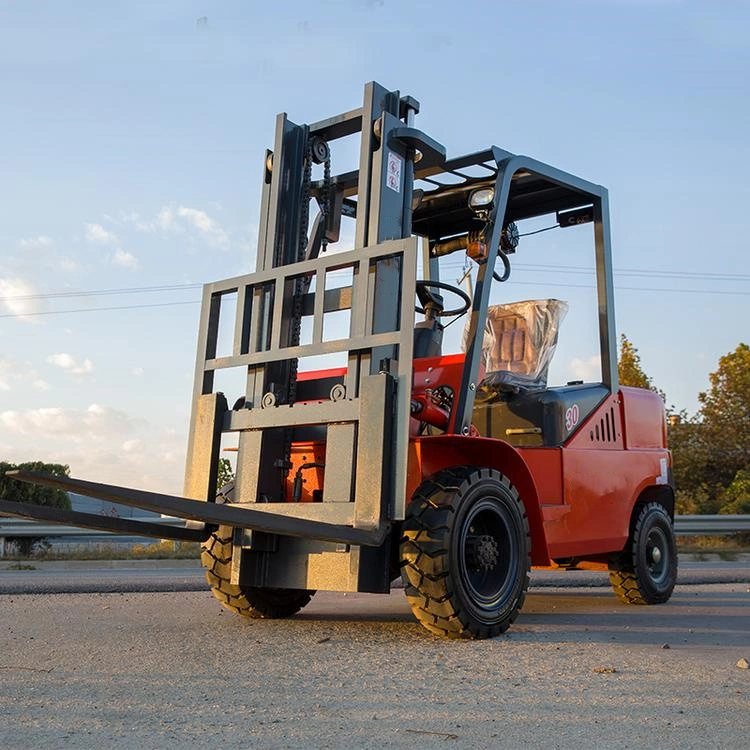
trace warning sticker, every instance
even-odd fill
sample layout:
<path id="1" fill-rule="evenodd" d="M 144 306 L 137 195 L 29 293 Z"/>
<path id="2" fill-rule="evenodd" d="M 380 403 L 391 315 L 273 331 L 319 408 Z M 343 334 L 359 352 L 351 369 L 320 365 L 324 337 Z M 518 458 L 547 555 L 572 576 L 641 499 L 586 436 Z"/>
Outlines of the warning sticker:
<path id="1" fill-rule="evenodd" d="M 668 466 L 668 462 L 666 458 L 660 458 L 660 474 L 656 478 L 656 484 L 661 485 L 665 485 L 669 483 Z"/>
<path id="2" fill-rule="evenodd" d="M 401 178 L 401 174 L 403 163 L 403 159 L 394 152 L 388 151 L 386 183 L 387 187 L 398 193 L 400 192 Z"/>

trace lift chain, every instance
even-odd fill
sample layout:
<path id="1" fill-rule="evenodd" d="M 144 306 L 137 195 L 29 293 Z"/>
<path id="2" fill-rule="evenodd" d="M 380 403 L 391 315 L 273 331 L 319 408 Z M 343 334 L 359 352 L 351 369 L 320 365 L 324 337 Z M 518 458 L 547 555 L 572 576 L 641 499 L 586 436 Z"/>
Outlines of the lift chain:
<path id="1" fill-rule="evenodd" d="M 297 262 L 304 262 L 308 240 L 310 191 L 312 171 L 312 153 L 311 140 L 308 138 L 305 149 L 304 169 L 300 195 L 300 220 L 297 258 Z M 292 312 L 291 346 L 297 346 L 300 340 L 303 305 L 303 299 L 305 292 L 305 279 L 297 278 L 294 283 L 294 292 Z M 292 405 L 296 399 L 296 392 L 298 361 L 295 357 L 291 362 L 290 374 L 288 387 L 287 402 Z"/>
<path id="2" fill-rule="evenodd" d="M 308 238 L 309 210 L 312 169 L 312 141 L 308 138 L 305 146 L 303 178 L 300 193 L 300 218 L 297 257 L 297 262 L 304 261 Z M 297 346 L 300 340 L 303 305 L 303 298 L 306 290 L 303 278 L 296 278 L 294 284 L 291 327 L 290 336 L 290 346 Z M 292 428 L 286 428 L 284 432 L 283 459 L 281 466 L 281 495 L 285 497 L 286 481 L 291 463 L 291 450 L 293 434 Z M 293 358 L 290 362 L 286 399 L 288 404 L 294 404 L 296 400 L 298 365 L 298 358 Z"/>
<path id="3" fill-rule="evenodd" d="M 326 252 L 328 244 L 327 232 L 326 231 L 328 224 L 331 207 L 331 167 L 330 150 L 324 162 L 323 169 L 323 198 L 321 205 L 322 220 L 324 229 L 322 239 L 321 248 L 321 252 Z"/>

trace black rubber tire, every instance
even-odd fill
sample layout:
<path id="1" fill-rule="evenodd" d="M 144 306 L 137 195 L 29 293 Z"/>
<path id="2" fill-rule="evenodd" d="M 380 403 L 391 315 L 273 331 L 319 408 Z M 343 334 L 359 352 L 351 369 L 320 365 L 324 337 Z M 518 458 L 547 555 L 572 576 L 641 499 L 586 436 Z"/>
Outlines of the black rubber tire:
<path id="1" fill-rule="evenodd" d="M 201 561 L 206 570 L 206 579 L 213 594 L 223 606 L 237 614 L 254 619 L 279 619 L 292 616 L 309 603 L 315 592 L 307 590 L 243 587 L 230 583 L 230 571 L 232 555 L 232 527 L 219 527 L 202 546 Z"/>
<path id="2" fill-rule="evenodd" d="M 401 570 L 407 599 L 415 616 L 426 629 L 437 635 L 453 638 L 489 638 L 504 632 L 515 620 L 523 604 L 529 583 L 530 555 L 529 527 L 524 507 L 516 490 L 507 478 L 492 468 L 457 467 L 439 473 L 418 488 L 407 510 L 401 542 Z"/>
<path id="3" fill-rule="evenodd" d="M 659 503 L 653 502 L 642 506 L 638 513 L 632 536 L 623 552 L 611 558 L 609 564 L 609 573 L 610 581 L 615 593 L 624 603 L 641 605 L 660 604 L 669 600 L 675 586 L 677 575 L 678 558 L 672 522 L 666 509 Z"/>
<path id="4" fill-rule="evenodd" d="M 279 619 L 292 616 L 309 603 L 315 592 L 308 590 L 244 587 L 230 583 L 232 552 L 232 527 L 220 526 L 202 546 L 201 555 L 201 562 L 206 571 L 205 575 L 212 592 L 222 605 L 236 614 L 255 619 Z M 234 487 L 230 484 L 222 489 L 216 501 L 220 502 L 231 501 Z"/>

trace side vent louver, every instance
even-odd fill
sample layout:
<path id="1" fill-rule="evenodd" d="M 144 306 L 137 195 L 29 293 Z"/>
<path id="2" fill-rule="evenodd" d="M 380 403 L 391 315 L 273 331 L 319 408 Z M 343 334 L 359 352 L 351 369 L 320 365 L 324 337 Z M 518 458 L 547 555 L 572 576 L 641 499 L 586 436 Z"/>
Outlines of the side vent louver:
<path id="1" fill-rule="evenodd" d="M 593 427 L 590 431 L 590 441 L 596 443 L 613 443 L 617 441 L 617 425 L 615 419 L 615 414 L 614 407 L 611 407 L 598 422 Z"/>

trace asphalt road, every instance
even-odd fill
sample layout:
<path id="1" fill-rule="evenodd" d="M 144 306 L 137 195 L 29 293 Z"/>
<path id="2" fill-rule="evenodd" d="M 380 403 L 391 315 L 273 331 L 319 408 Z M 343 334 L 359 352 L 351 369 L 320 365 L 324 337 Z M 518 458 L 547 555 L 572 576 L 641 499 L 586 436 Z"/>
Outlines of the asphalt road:
<path id="1" fill-rule="evenodd" d="M 0 594 L 0 748 L 59 747 L 169 748 L 173 747 L 344 748 L 419 747 L 528 748 L 747 748 L 750 711 L 750 671 L 735 666 L 742 657 L 750 661 L 750 587 L 747 583 L 679 584 L 670 603 L 656 607 L 621 606 L 606 586 L 557 588 L 541 582 L 536 582 L 516 623 L 505 635 L 485 642 L 449 642 L 429 635 L 413 619 L 400 590 L 388 596 L 318 594 L 300 616 L 284 621 L 249 621 L 224 611 L 207 591 L 182 590 L 147 593 Z M 197 570 L 176 572 L 193 583 Z M 589 574 L 541 574 L 566 577 Z"/>
<path id="2" fill-rule="evenodd" d="M 78 562 L 59 563 L 39 562 L 29 563 L 34 569 L 16 570 L 11 563 L 0 563 L 0 593 L 125 593 L 171 591 L 204 591 L 206 587 L 204 575 L 197 561 L 183 560 L 177 561 L 163 560 L 156 563 L 152 561 Z M 680 562 L 678 580 L 680 584 L 694 584 L 750 582 L 750 559 L 744 554 L 742 561 Z M 610 587 L 607 572 L 581 571 L 535 571 L 531 575 L 531 588 L 560 587 Z"/>

